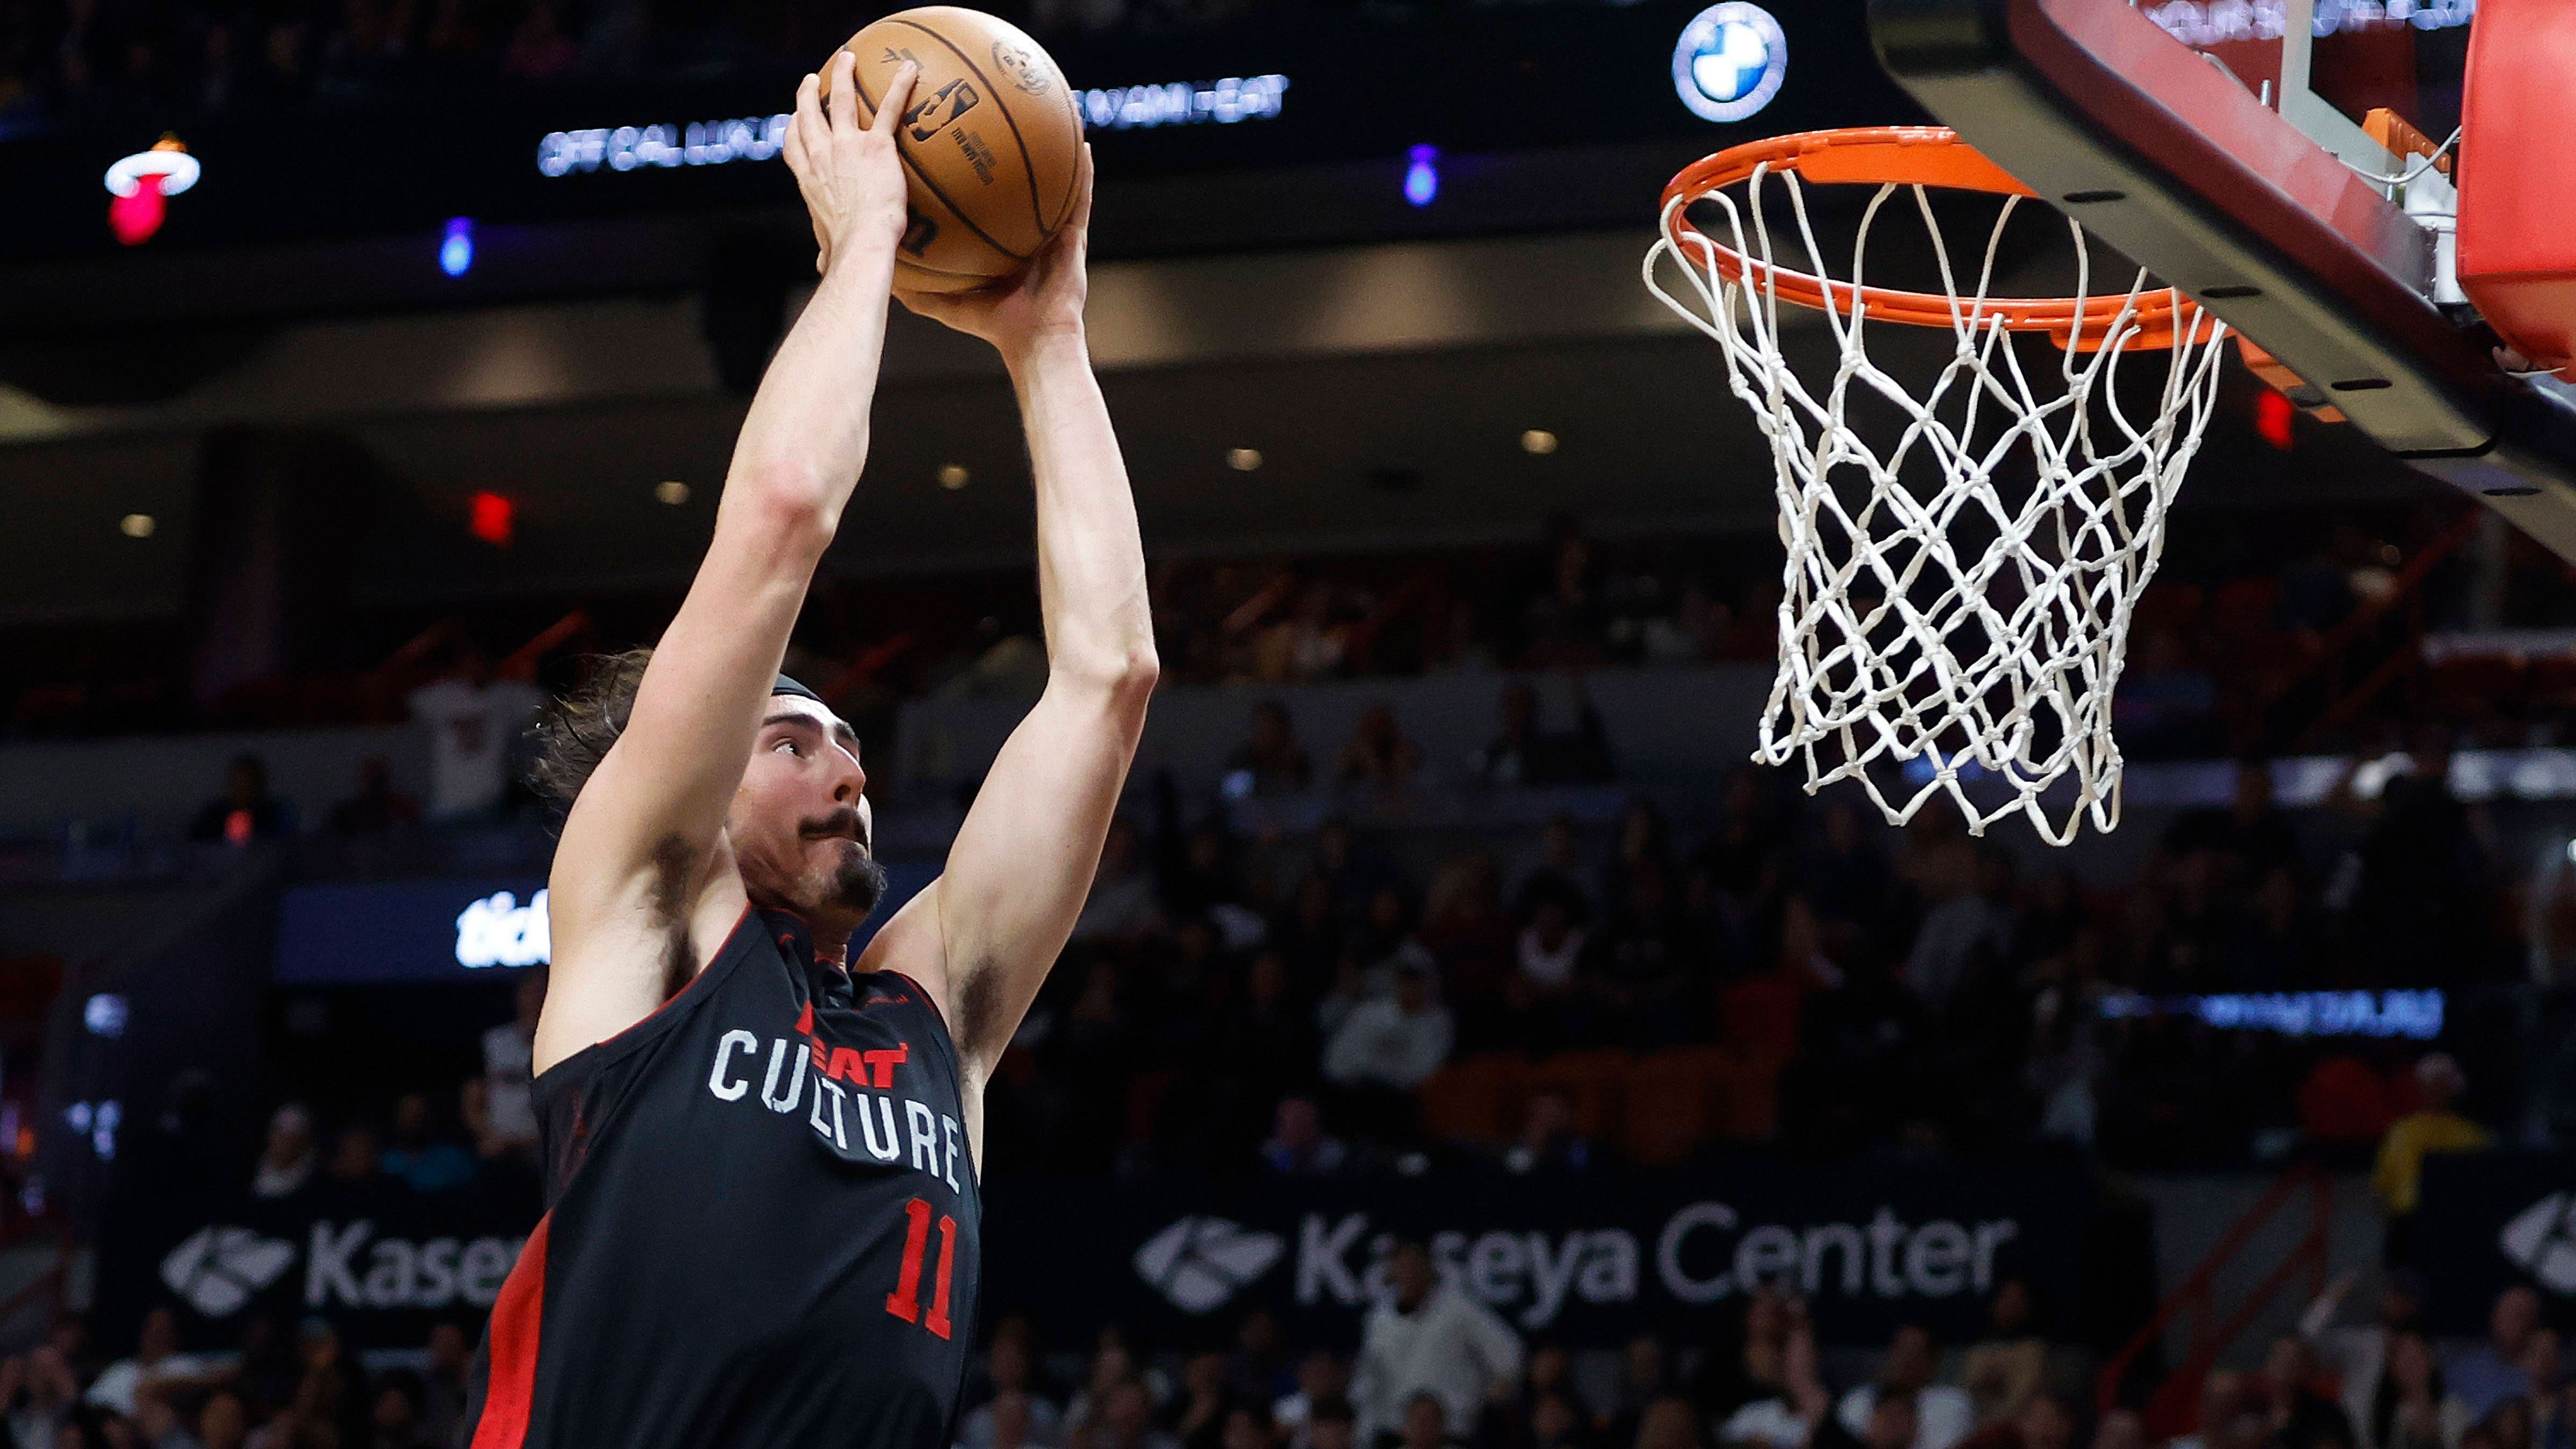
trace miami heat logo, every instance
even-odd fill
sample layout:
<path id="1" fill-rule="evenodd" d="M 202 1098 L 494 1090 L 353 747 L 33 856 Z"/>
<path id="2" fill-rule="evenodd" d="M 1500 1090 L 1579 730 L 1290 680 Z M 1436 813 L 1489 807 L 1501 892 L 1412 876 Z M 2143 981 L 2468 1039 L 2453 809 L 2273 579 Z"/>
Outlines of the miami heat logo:
<path id="1" fill-rule="evenodd" d="M 909 1042 L 871 1048 L 832 1045 L 819 1036 L 813 1007 L 809 1002 L 795 1021 L 791 1035 L 770 1037 L 739 1028 L 726 1031 L 718 1041 L 706 1080 L 707 1091 L 719 1102 L 756 1105 L 784 1118 L 799 1115 L 826 1148 L 849 1162 L 906 1167 L 945 1184 L 952 1195 L 962 1191 L 958 1168 L 967 1161 L 967 1143 L 961 1121 L 915 1094 L 931 1084 L 921 1064 L 911 1062 Z"/>

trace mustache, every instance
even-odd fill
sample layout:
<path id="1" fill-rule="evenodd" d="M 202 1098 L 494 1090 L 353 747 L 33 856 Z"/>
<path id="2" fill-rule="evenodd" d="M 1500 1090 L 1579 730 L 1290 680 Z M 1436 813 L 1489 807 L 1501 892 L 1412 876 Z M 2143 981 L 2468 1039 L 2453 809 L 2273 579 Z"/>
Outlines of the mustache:
<path id="1" fill-rule="evenodd" d="M 865 819 L 854 806 L 843 806 L 825 815 L 800 823 L 799 834 L 808 839 L 840 836 L 851 838 L 872 854 L 871 832 Z"/>

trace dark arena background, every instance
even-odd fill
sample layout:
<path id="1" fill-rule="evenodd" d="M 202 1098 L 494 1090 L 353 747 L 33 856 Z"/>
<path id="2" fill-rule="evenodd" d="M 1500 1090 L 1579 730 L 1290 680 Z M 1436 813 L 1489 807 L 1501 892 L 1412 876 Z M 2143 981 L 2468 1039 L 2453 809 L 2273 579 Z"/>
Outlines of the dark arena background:
<path id="1" fill-rule="evenodd" d="M 2570 1449 L 2576 1406 L 2559 1344 L 2576 1296 L 2576 572 L 2501 520 L 2232 368 L 2132 629 L 2115 719 L 2127 766 L 2121 827 L 2054 850 L 2013 821 L 1974 837 L 1938 803 L 1896 829 L 1858 792 L 1749 763 L 1775 663 L 1782 566 L 1770 447 L 1727 393 L 1721 355 L 1638 286 L 1664 181 L 1704 153 L 1780 131 L 1926 120 L 1876 64 L 1857 0 L 1766 0 L 1768 32 L 1696 0 L 1003 0 L 1071 79 L 1099 167 L 1088 330 L 1142 513 L 1161 681 L 1086 910 L 989 1090 L 984 1283 L 960 1449 L 2146 1449 Z M 814 286 L 812 237 L 778 147 L 798 77 L 882 8 L 755 0 L 0 0 L 0 1392 L 14 1449 L 399 1449 L 456 1443 L 469 1356 L 542 1203 L 527 1062 L 547 965 L 553 820 L 521 782 L 537 705 L 666 625 L 704 549 L 752 386 Z M 865 473 L 787 658 L 861 732 L 891 908 L 933 878 L 989 764 L 1044 682 L 1026 458 L 1005 377 L 986 349 L 897 313 Z M 1423 1238 L 1454 1303 L 1403 1355 L 1364 1350 L 1397 1240 Z M 120 199 L 101 174 L 169 137 L 196 165 L 187 189 Z"/>

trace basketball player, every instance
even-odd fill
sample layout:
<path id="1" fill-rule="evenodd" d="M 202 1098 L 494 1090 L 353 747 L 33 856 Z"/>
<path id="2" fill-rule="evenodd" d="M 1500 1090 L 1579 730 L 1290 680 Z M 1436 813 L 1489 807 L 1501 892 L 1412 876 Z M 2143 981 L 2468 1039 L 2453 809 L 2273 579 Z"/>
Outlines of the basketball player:
<path id="1" fill-rule="evenodd" d="M 904 66 L 870 127 L 856 121 L 846 52 L 826 112 L 808 75 L 785 148 L 822 247 L 820 286 L 772 362 L 739 435 L 709 551 L 659 647 L 615 662 L 544 727 L 539 782 L 571 802 L 550 877 L 553 966 L 532 1055 L 550 1204 L 499 1292 L 469 1412 L 471 1449 L 945 1449 L 969 1353 L 979 1280 L 978 1158 L 983 1086 L 1076 919 L 1157 678 L 1136 512 L 1083 336 L 1089 158 L 1072 221 L 1020 279 L 985 295 L 905 298 L 909 306 L 996 346 L 1016 386 L 1034 466 L 1039 580 L 1051 669 L 1044 695 L 1000 752 L 937 880 L 912 899 L 852 962 L 846 948 L 882 893 L 858 739 L 810 689 L 777 673 L 804 596 L 861 474 L 907 187 L 889 125 L 904 112 L 915 71 Z"/>

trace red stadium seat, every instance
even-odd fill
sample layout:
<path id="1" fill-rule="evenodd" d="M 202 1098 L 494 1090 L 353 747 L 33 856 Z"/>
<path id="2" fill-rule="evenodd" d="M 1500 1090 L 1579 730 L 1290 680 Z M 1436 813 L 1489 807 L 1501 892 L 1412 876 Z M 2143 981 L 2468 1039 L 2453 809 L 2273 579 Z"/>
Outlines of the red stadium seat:
<path id="1" fill-rule="evenodd" d="M 1516 1126 L 1529 1068 L 1525 1058 L 1510 1052 L 1481 1053 L 1449 1064 L 1428 1078 L 1417 1090 L 1423 1130 L 1432 1140 L 1477 1143 L 1502 1142 Z"/>
<path id="2" fill-rule="evenodd" d="M 1713 1136 L 1713 1100 L 1724 1062 L 1723 1052 L 1713 1048 L 1684 1048 L 1651 1053 L 1632 1064 L 1625 1086 L 1621 1146 L 1628 1160 L 1639 1165 L 1662 1166 L 1684 1162 Z"/>
<path id="3" fill-rule="evenodd" d="M 1555 1087 L 1566 1091 L 1573 1099 L 1577 1132 L 1599 1140 L 1616 1139 L 1623 1092 L 1629 1074 L 1631 1057 L 1622 1050 L 1604 1049 L 1564 1053 L 1546 1059 L 1530 1072 L 1530 1088 Z"/>

